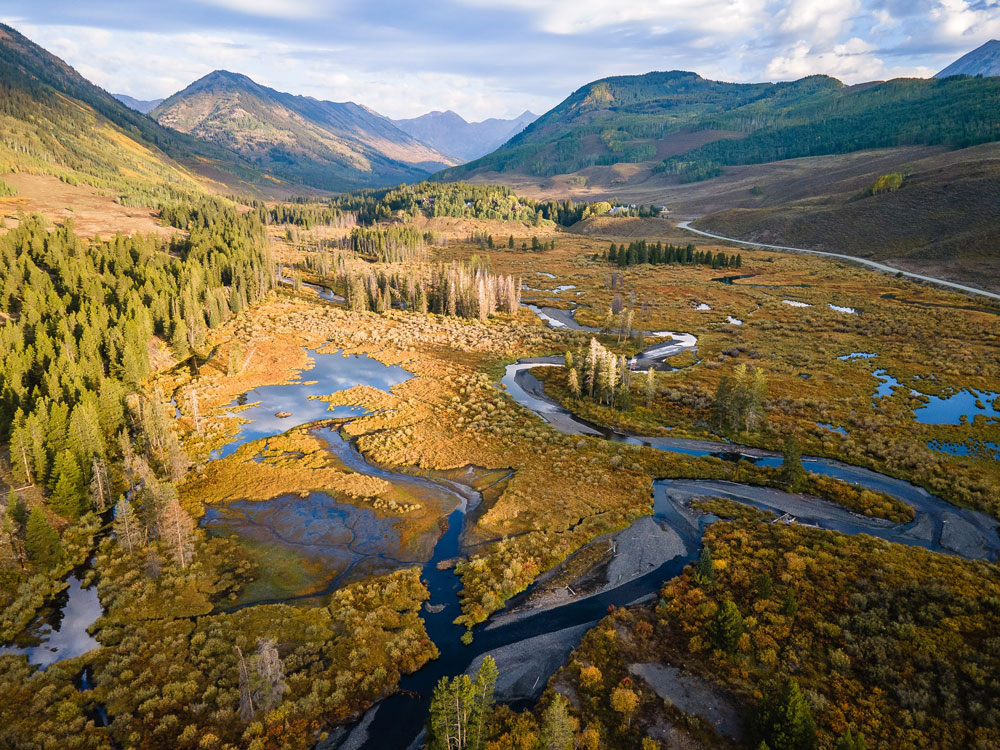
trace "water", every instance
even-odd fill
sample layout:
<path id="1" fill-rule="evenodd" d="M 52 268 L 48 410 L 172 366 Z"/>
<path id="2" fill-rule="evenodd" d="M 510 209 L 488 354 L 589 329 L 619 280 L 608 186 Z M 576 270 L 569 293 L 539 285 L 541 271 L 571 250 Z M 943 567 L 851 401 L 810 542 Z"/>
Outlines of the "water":
<path id="1" fill-rule="evenodd" d="M 734 317 L 730 315 L 731 316 L 727 316 L 727 323 L 734 325 L 742 325 L 743 321 Z"/>
<path id="2" fill-rule="evenodd" d="M 806 303 L 800 301 L 787 299 L 783 299 L 782 302 L 787 305 L 794 307 L 803 308 L 811 307 L 813 305 Z"/>
<path id="3" fill-rule="evenodd" d="M 954 456 L 984 458 L 988 460 L 1000 461 L 1000 443 L 981 441 L 969 441 L 962 443 L 931 440 L 925 445 L 932 450 Z"/>
<path id="4" fill-rule="evenodd" d="M 839 306 L 828 302 L 828 306 L 835 311 L 840 312 L 846 314 L 857 315 L 857 311 L 854 307 Z"/>
<path id="5" fill-rule="evenodd" d="M 560 285 L 555 287 L 553 291 L 556 293 L 560 293 L 566 291 L 576 289 L 576 285 L 568 284 Z"/>
<path id="6" fill-rule="evenodd" d="M 57 596 L 46 608 L 48 612 L 28 630 L 27 636 L 38 640 L 37 645 L 21 647 L 9 646 L 0 649 L 0 654 L 26 654 L 30 663 L 44 668 L 58 661 L 77 657 L 99 648 L 100 644 L 86 630 L 103 614 L 95 587 L 84 588 L 76 574 L 67 578 L 68 588 Z"/>
<path id="7" fill-rule="evenodd" d="M 315 351 L 309 351 L 314 363 L 311 369 L 304 371 L 296 382 L 284 385 L 263 386 L 242 395 L 230 408 L 249 403 L 254 405 L 232 414 L 250 422 L 241 425 L 234 439 L 212 453 L 212 459 L 229 456 L 245 443 L 280 434 L 294 427 L 328 418 L 361 416 L 369 412 L 359 407 L 339 406 L 330 409 L 328 403 L 315 398 L 364 384 L 388 392 L 390 388 L 411 378 L 413 374 L 396 365 L 388 366 L 364 355 L 321 354 Z M 288 417 L 277 417 L 277 413 L 290 413 Z M 317 381 L 309 386 L 304 383 Z"/>
<path id="8" fill-rule="evenodd" d="M 840 426 L 836 426 L 831 423 L 816 422 L 817 426 L 818 426 L 830 431 L 835 432 L 844 436 L 847 436 L 847 433 L 846 429 Z"/>
<path id="9" fill-rule="evenodd" d="M 1000 418 L 1000 412 L 998 408 L 1000 393 L 967 389 L 955 392 L 947 396 L 929 396 L 909 387 L 909 394 L 927 402 L 914 408 L 914 417 L 918 423 L 930 425 L 951 425 L 955 426 L 970 422 L 979 415 L 991 420 Z M 878 399 L 892 396 L 896 388 L 907 388 L 884 369 L 877 369 L 872 374 L 879 380 L 873 405 L 878 406 Z"/>
<path id="10" fill-rule="evenodd" d="M 904 529 L 908 535 L 895 540 L 970 557 L 996 560 L 1000 554 L 1000 537 L 996 520 L 980 512 L 954 506 L 914 485 L 867 469 L 824 458 L 805 456 L 802 460 L 803 466 L 810 472 L 835 478 L 889 494 L 914 508 L 915 520 Z M 642 437 L 590 423 L 577 417 L 546 397 L 542 386 L 528 371 L 534 364 L 526 361 L 508 366 L 503 382 L 509 395 L 531 410 L 540 401 L 548 401 L 546 409 L 535 412 L 563 433 L 599 435 L 611 440 L 700 457 L 714 457 L 726 460 L 747 460 L 761 466 L 780 467 L 783 458 L 777 453 L 737 445 L 700 440 L 660 437 Z"/>
<path id="11" fill-rule="evenodd" d="M 838 360 L 847 361 L 851 361 L 859 359 L 870 359 L 879 356 L 875 353 L 861 352 L 851 352 L 851 353 L 837 357 Z"/>
<path id="12" fill-rule="evenodd" d="M 304 498 L 296 494 L 283 495 L 267 501 L 240 501 L 208 506 L 202 524 L 213 533 L 235 538 L 260 561 L 262 578 L 247 586 L 238 604 L 316 596 L 370 575 L 383 574 L 427 561 L 443 531 L 435 520 L 475 504 L 479 494 L 466 491 L 454 483 L 398 473 L 372 465 L 339 432 L 317 430 L 313 433 L 325 441 L 331 453 L 349 470 L 387 480 L 394 485 L 394 493 L 401 493 L 420 504 L 422 509 L 400 514 L 382 514 L 362 504 L 345 503 L 324 492 L 311 492 Z"/>
<path id="13" fill-rule="evenodd" d="M 978 414 L 991 419 L 1000 419 L 1000 411 L 997 407 L 1000 393 L 965 389 L 944 397 L 928 396 L 928 404 L 914 409 L 916 420 L 922 424 L 937 425 L 959 425 L 966 421 L 971 422 Z"/>

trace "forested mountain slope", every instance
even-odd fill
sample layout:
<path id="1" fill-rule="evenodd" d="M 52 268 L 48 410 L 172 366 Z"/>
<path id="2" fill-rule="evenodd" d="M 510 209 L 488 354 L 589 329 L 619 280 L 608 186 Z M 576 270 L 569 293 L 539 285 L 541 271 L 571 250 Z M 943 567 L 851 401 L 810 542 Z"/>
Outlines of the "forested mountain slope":
<path id="1" fill-rule="evenodd" d="M 78 74 L 74 69 L 8 26 L 0 25 L 0 162 L 0 173 L 29 172 L 52 175 L 72 184 L 82 183 L 117 193 L 121 201 L 134 205 L 156 205 L 166 199 L 203 191 L 206 187 L 190 167 L 212 172 L 217 179 L 232 184 L 258 180 L 262 177 L 233 153 L 165 129 L 147 117 L 131 109 Z"/>
<path id="2" fill-rule="evenodd" d="M 161 103 L 150 113 L 161 125 L 234 151 L 259 168 L 284 179 L 327 190 L 385 186 L 422 179 L 435 170 L 455 163 L 454 159 L 412 138 L 384 117 L 356 103 L 336 103 L 283 93 L 258 84 L 244 75 L 219 70 L 205 76 Z"/>
<path id="3" fill-rule="evenodd" d="M 944 145 L 962 147 L 1000 139 L 1000 127 L 996 115 L 1000 101 L 1000 81 L 991 78 L 903 79 L 850 86 L 828 76 L 813 76 L 789 83 L 733 84 L 706 80 L 693 73 L 674 71 L 608 78 L 584 86 L 496 152 L 463 166 L 441 173 L 442 180 L 488 171 L 542 176 L 574 172 L 589 166 L 621 163 L 660 161 L 659 170 L 689 182 L 722 174 L 726 166 L 763 163 L 798 157 L 846 153 L 865 149 L 909 145 Z"/>

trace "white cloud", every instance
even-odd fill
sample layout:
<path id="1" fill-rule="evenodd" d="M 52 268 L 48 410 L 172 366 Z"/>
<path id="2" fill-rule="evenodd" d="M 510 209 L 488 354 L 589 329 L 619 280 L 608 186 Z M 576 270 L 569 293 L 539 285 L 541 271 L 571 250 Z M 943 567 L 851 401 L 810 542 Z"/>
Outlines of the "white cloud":
<path id="1" fill-rule="evenodd" d="M 847 83 L 854 83 L 898 77 L 928 77 L 934 74 L 934 69 L 924 66 L 887 68 L 883 60 L 876 55 L 876 47 L 857 36 L 826 50 L 815 49 L 803 41 L 796 42 L 787 55 L 776 56 L 767 66 L 766 77 L 772 80 L 795 80 L 809 75 L 824 74 L 838 78 Z"/>

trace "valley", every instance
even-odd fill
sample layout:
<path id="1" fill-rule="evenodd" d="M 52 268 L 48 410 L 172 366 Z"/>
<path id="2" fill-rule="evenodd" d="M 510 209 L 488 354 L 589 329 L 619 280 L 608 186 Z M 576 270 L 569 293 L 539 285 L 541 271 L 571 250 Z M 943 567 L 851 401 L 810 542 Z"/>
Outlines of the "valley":
<path id="1" fill-rule="evenodd" d="M 607 79 L 586 85 L 545 115 L 470 123 L 448 111 L 393 121 L 364 106 L 284 93 L 220 69 L 158 103 L 108 94 L 8 26 L 0 26 L 0 82 L 10 97 L 0 112 L 0 557 L 0 747 L 16 749 L 341 750 L 426 747 L 430 750 L 844 750 L 1000 746 L 1000 272 L 994 250 L 995 78 L 960 76 L 847 86 L 824 75 L 778 84 L 726 84 L 679 71 Z M 863 133 L 855 126 L 876 108 L 886 116 Z"/>

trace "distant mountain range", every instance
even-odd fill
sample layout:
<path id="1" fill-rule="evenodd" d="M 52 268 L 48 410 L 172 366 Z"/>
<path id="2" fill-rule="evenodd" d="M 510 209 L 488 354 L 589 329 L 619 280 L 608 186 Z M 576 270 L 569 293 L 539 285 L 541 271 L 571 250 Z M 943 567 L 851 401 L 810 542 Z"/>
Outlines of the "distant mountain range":
<path id="1" fill-rule="evenodd" d="M 261 85 L 241 74 L 220 70 L 207 75 L 162 102 L 149 114 L 161 125 L 232 150 L 262 170 L 277 177 L 331 191 L 380 186 L 417 181 L 444 167 L 456 164 L 458 160 L 419 141 L 396 127 L 391 120 L 365 107 L 352 103 L 337 103 L 284 93 Z"/>
<path id="2" fill-rule="evenodd" d="M 479 122 L 469 122 L 451 110 L 443 112 L 434 111 L 415 118 L 394 120 L 395 125 L 413 137 L 463 161 L 469 161 L 488 154 L 505 143 L 539 117 L 528 110 L 513 119 L 492 118 Z"/>
<path id="3" fill-rule="evenodd" d="M 127 106 L 134 110 L 144 114 L 148 114 L 157 106 L 164 101 L 163 99 L 147 100 L 140 100 L 125 94 L 113 94 L 114 97 Z"/>
<path id="4" fill-rule="evenodd" d="M 1000 76 L 1000 40 L 991 40 L 960 58 L 935 75 L 936 79 L 955 75 L 986 76 Z"/>

